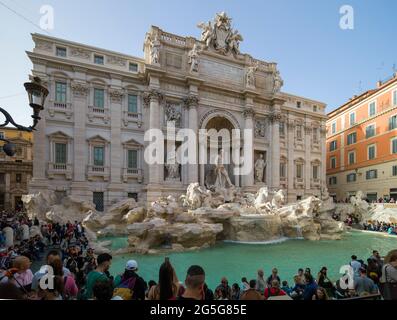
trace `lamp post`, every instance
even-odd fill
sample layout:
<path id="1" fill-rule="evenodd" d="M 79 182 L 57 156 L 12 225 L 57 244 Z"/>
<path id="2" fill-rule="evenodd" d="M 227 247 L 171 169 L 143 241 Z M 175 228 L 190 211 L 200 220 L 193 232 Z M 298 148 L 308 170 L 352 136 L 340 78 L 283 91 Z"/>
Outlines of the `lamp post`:
<path id="1" fill-rule="evenodd" d="M 32 132 L 37 125 L 39 120 L 41 119 L 39 115 L 44 108 L 45 100 L 48 94 L 48 89 L 43 86 L 39 77 L 34 77 L 32 82 L 23 83 L 28 94 L 29 102 L 30 107 L 33 109 L 33 113 L 31 117 L 33 118 L 33 124 L 28 127 L 23 126 L 16 123 L 11 116 L 7 111 L 0 107 L 0 112 L 4 115 L 5 119 L 4 123 L 0 124 L 0 128 L 6 127 L 9 124 L 13 125 L 18 131 Z M 3 146 L 3 151 L 9 156 L 13 156 L 16 151 L 15 145 L 6 139 L 0 138 L 0 140 L 6 142 Z"/>

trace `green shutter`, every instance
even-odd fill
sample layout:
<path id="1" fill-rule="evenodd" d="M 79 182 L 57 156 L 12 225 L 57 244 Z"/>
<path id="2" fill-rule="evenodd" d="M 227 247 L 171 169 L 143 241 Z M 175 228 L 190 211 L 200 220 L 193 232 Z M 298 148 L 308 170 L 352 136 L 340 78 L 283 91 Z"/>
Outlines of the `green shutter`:
<path id="1" fill-rule="evenodd" d="M 57 143 L 55 145 L 55 163 L 60 164 L 66 164 L 67 160 L 67 156 L 66 152 L 67 144 Z"/>
<path id="2" fill-rule="evenodd" d="M 94 91 L 94 106 L 98 108 L 104 108 L 104 91 L 103 89 L 99 89 L 95 88 Z"/>
<path id="3" fill-rule="evenodd" d="M 128 112 L 133 113 L 138 113 L 137 106 L 137 96 L 135 95 L 128 95 Z"/>
<path id="4" fill-rule="evenodd" d="M 128 150 L 128 168 L 132 169 L 136 169 L 138 167 L 138 163 L 137 152 L 136 150 Z"/>
<path id="5" fill-rule="evenodd" d="M 102 147 L 94 147 L 94 165 L 97 166 L 103 166 L 104 164 L 104 148 Z"/>
<path id="6" fill-rule="evenodd" d="M 56 91 L 55 98 L 56 102 L 66 103 L 66 83 L 58 82 L 56 82 Z"/>

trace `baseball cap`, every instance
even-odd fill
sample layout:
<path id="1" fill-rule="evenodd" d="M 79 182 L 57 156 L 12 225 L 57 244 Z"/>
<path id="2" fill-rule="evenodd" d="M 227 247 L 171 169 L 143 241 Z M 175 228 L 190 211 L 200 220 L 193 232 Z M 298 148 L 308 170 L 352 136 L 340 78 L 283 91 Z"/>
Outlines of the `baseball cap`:
<path id="1" fill-rule="evenodd" d="M 138 265 L 136 261 L 134 260 L 129 260 L 126 264 L 126 268 L 124 269 L 129 270 L 134 270 L 138 269 Z"/>

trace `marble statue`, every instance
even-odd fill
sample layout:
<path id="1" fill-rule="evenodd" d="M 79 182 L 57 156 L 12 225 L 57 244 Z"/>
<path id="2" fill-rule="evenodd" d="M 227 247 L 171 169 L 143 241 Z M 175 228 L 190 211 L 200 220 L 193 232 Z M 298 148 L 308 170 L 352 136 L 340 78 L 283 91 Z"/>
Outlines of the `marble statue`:
<path id="1" fill-rule="evenodd" d="M 282 87 L 284 83 L 280 75 L 280 71 L 279 73 L 278 69 L 275 73 L 273 81 L 274 81 L 273 92 L 273 93 L 277 93 L 280 92 L 281 88 Z"/>
<path id="2" fill-rule="evenodd" d="M 176 106 L 171 104 L 167 104 L 165 112 L 166 120 L 168 122 L 175 122 L 175 125 L 178 126 L 180 125 L 181 115 L 180 111 L 179 110 L 178 111 Z"/>
<path id="3" fill-rule="evenodd" d="M 198 72 L 199 70 L 199 55 L 201 51 L 201 49 L 197 43 L 195 43 L 191 51 L 189 51 L 188 56 L 188 62 L 190 66 L 190 72 Z"/>
<path id="4" fill-rule="evenodd" d="M 161 44 L 159 40 L 159 36 L 156 34 L 155 34 L 153 39 L 151 39 L 150 44 L 150 49 L 151 63 L 154 64 L 159 64 L 160 56 L 160 48 Z"/>
<path id="5" fill-rule="evenodd" d="M 282 207 L 285 203 L 285 194 L 283 190 L 279 190 L 273 195 L 272 202 L 271 201 L 273 210 L 274 209 L 278 209 Z"/>
<path id="6" fill-rule="evenodd" d="M 8 248 L 12 246 L 13 246 L 14 242 L 14 230 L 10 227 L 8 226 L 3 229 L 3 234 L 5 238 L 5 247 Z"/>
<path id="7" fill-rule="evenodd" d="M 255 124 L 255 137 L 262 138 L 266 136 L 266 125 L 265 121 L 261 120 L 257 120 Z"/>
<path id="8" fill-rule="evenodd" d="M 222 149 L 221 148 L 215 160 L 215 172 L 216 176 L 215 185 L 214 185 L 216 189 L 227 189 L 233 187 L 233 185 L 230 179 L 226 169 L 224 165 L 224 150 Z"/>
<path id="9" fill-rule="evenodd" d="M 254 203 L 255 208 L 258 210 L 266 209 L 264 210 L 269 211 L 271 210 L 269 199 L 270 201 L 270 194 L 267 186 L 263 186 L 265 187 L 260 188 L 257 193 L 256 196 Z"/>
<path id="10" fill-rule="evenodd" d="M 255 181 L 261 183 L 265 181 L 263 181 L 264 175 L 264 170 L 266 167 L 266 162 L 265 162 L 263 154 L 260 154 L 258 159 L 256 160 L 255 165 Z"/>
<path id="11" fill-rule="evenodd" d="M 226 55 L 232 54 L 239 55 L 240 53 L 239 46 L 239 42 L 244 40 L 238 30 L 233 30 L 231 26 L 231 20 L 224 11 L 220 13 L 218 13 L 214 19 L 213 24 L 211 22 L 205 23 L 199 23 L 197 26 L 202 30 L 201 37 L 201 41 L 205 43 L 205 49 L 211 48 L 220 53 Z"/>
<path id="12" fill-rule="evenodd" d="M 255 72 L 257 71 L 258 67 L 257 63 L 256 65 L 251 66 L 247 68 L 246 75 L 246 86 L 248 87 L 255 88 Z"/>
<path id="13" fill-rule="evenodd" d="M 174 151 L 170 151 L 167 155 L 167 162 L 165 166 L 167 170 L 167 175 L 166 179 L 171 180 L 180 180 L 180 175 L 179 168 L 180 166 L 177 160 L 176 152 Z"/>

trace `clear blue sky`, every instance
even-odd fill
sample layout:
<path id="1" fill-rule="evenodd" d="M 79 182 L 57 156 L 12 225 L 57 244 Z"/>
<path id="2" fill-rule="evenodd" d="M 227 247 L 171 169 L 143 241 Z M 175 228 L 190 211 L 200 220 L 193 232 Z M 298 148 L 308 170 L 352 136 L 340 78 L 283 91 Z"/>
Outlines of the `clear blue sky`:
<path id="1" fill-rule="evenodd" d="M 152 24 L 170 32 L 182 35 L 199 37 L 201 31 L 195 26 L 198 22 L 211 20 L 216 12 L 225 11 L 233 18 L 233 24 L 244 37 L 240 50 L 262 60 L 278 62 L 285 83 L 283 91 L 323 101 L 328 105 L 327 111 L 331 111 L 355 94 L 374 87 L 377 81 L 390 76 L 397 61 L 396 21 L 397 1 L 387 0 L 276 0 L 244 0 L 204 0 L 198 1 L 176 0 L 128 0 L 64 0 L 0 0 L 0 104 L 14 115 L 16 120 L 24 124 L 30 123 L 27 101 L 22 85 L 27 79 L 32 66 L 24 51 L 33 49 L 30 32 L 46 33 L 1 5 L 5 4 L 38 26 L 40 19 L 40 7 L 45 4 L 53 5 L 55 12 L 55 26 L 50 35 L 141 57 L 145 33 Z M 355 30 L 342 30 L 339 26 L 340 15 L 339 9 L 344 3 L 354 7 Z"/>

